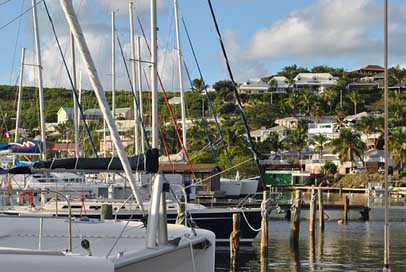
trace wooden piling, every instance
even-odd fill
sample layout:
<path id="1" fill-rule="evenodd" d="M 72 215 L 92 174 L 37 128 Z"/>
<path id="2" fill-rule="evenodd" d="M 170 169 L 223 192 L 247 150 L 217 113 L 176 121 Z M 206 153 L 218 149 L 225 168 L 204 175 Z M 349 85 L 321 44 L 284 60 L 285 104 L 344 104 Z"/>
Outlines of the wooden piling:
<path id="1" fill-rule="evenodd" d="M 323 233 L 325 225 L 324 220 L 324 216 L 323 199 L 323 193 L 322 188 L 319 187 L 318 190 L 318 204 L 319 228 Z"/>
<path id="2" fill-rule="evenodd" d="M 295 192 L 295 197 L 291 207 L 291 224 L 290 228 L 291 232 L 290 236 L 290 240 L 293 245 L 297 245 L 298 244 L 300 228 L 300 223 L 301 203 L 301 193 L 298 189 Z"/>
<path id="3" fill-rule="evenodd" d="M 113 219 L 113 212 L 112 205 L 110 204 L 102 204 L 101 207 L 101 219 L 104 220 Z"/>
<path id="4" fill-rule="evenodd" d="M 316 193 L 314 187 L 315 186 L 312 186 L 311 193 L 310 205 L 309 210 L 309 232 L 313 234 L 315 230 L 315 226 L 316 208 Z"/>
<path id="5" fill-rule="evenodd" d="M 232 219 L 233 230 L 230 236 L 230 267 L 232 271 L 235 271 L 236 269 L 238 256 L 239 254 L 240 231 L 240 214 L 234 213 Z"/>
<path id="6" fill-rule="evenodd" d="M 263 200 L 261 206 L 261 218 L 262 216 L 261 225 L 261 230 L 260 251 L 260 264 L 261 268 L 260 271 L 262 272 L 266 272 L 267 270 L 267 266 L 268 246 L 268 224 L 267 203 L 267 193 L 265 190 L 263 193 Z"/>
<path id="7" fill-rule="evenodd" d="M 343 223 L 346 224 L 348 223 L 348 214 L 349 200 L 348 196 L 345 197 L 344 206 L 344 214 Z"/>

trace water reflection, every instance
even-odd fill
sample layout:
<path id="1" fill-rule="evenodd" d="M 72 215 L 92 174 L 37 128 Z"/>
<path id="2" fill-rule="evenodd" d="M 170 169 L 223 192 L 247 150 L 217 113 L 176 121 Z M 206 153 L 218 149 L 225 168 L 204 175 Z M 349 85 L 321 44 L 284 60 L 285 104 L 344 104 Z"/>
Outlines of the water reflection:
<path id="1" fill-rule="evenodd" d="M 303 228 L 300 234 L 299 243 L 296 245 L 292 245 L 289 240 L 289 222 L 283 221 L 270 221 L 269 230 L 268 271 L 373 271 L 382 270 L 383 262 L 383 222 L 368 222 L 350 221 L 348 225 L 339 225 L 335 222 L 326 222 L 325 233 L 315 232 L 318 234 L 314 236 L 309 235 L 307 228 Z M 406 232 L 406 222 L 397 222 L 391 224 L 390 230 L 391 232 L 391 259 L 392 271 L 406 271 L 406 252 L 404 248 L 404 239 Z M 238 271 L 261 271 L 258 244 L 256 244 L 256 250 L 252 251 L 244 252 L 240 254 Z M 216 254 L 216 271 L 228 271 L 229 269 L 227 252 Z"/>

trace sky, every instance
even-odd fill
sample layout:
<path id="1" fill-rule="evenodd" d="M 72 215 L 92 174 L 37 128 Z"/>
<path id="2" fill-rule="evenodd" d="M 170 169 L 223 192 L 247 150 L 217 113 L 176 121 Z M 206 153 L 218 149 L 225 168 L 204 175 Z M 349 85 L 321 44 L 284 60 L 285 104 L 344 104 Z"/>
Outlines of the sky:
<path id="1" fill-rule="evenodd" d="M 370 64 L 383 65 L 383 0 L 212 0 L 235 78 L 239 83 L 248 79 L 272 75 L 289 65 L 295 64 L 310 68 L 317 65 L 326 65 L 352 70 Z M 122 42 L 126 60 L 130 58 L 128 0 L 73 0 L 73 2 L 105 90 L 111 90 L 111 11 L 117 11 L 116 25 L 118 35 Z M 178 0 L 180 12 L 187 24 L 206 83 L 211 84 L 219 80 L 228 79 L 225 63 L 208 6 L 207 0 Z M 25 63 L 34 64 L 34 39 L 32 27 L 32 14 L 29 10 L 24 16 L 0 30 L 0 84 L 16 84 L 20 63 L 22 46 L 27 48 Z M 177 57 L 173 10 L 173 0 L 158 0 L 158 9 L 159 71 L 167 90 L 176 90 L 178 86 Z M 44 80 L 46 87 L 69 87 L 66 72 L 62 66 L 62 59 L 57 49 L 43 3 L 38 3 L 38 10 Z M 406 57 L 404 45 L 406 41 L 406 0 L 391 0 L 389 11 L 389 56 L 390 65 L 406 66 Z M 68 63 L 72 63 L 69 48 L 69 31 L 58 0 L 46 0 Z M 0 28 L 31 6 L 31 0 L 0 0 Z M 192 78 L 197 78 L 198 74 L 185 33 L 181 24 L 181 45 L 185 61 L 189 68 Z M 124 67 L 118 46 L 116 44 L 117 80 L 117 88 L 128 90 L 130 85 Z M 149 40 L 149 0 L 137 0 L 135 4 L 135 12 L 140 17 Z M 33 66 L 26 65 L 24 76 L 24 85 L 34 85 L 37 81 Z M 141 38 L 142 59 L 148 61 L 149 55 L 143 38 Z M 83 88 L 90 88 L 87 74 L 83 74 Z M 77 53 L 77 71 L 85 70 Z M 149 76 L 149 66 L 143 63 L 143 70 Z M 136 35 L 141 35 L 140 28 L 136 23 Z M 146 89 L 148 76 L 143 79 L 143 85 Z M 185 77 L 185 86 L 190 85 Z"/>

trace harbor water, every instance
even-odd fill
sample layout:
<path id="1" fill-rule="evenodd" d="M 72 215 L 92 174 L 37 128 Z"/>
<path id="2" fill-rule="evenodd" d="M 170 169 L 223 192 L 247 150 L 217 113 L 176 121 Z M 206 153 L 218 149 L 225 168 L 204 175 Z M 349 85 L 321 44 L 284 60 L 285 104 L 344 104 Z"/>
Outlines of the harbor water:
<path id="1" fill-rule="evenodd" d="M 383 265 L 383 252 L 384 246 L 383 231 L 384 223 L 381 219 L 383 215 L 383 206 L 374 206 L 371 211 L 371 220 L 366 222 L 358 220 L 352 220 L 346 225 L 338 224 L 336 220 L 326 221 L 325 230 L 322 235 L 317 229 L 313 240 L 309 234 L 308 228 L 309 220 L 302 220 L 300 231 L 299 245 L 295 248 L 290 245 L 289 238 L 290 222 L 281 220 L 270 220 L 268 227 L 269 238 L 269 248 L 267 264 L 267 271 L 382 271 Z M 406 230 L 406 207 L 392 207 L 391 212 L 390 235 L 390 260 L 392 271 L 406 271 L 406 244 L 405 240 Z M 258 242 L 254 242 L 252 247 L 242 248 L 238 260 L 238 266 L 235 271 L 261 271 Z M 229 265 L 229 252 L 225 249 L 218 249 L 216 256 L 216 271 L 231 271 Z"/>

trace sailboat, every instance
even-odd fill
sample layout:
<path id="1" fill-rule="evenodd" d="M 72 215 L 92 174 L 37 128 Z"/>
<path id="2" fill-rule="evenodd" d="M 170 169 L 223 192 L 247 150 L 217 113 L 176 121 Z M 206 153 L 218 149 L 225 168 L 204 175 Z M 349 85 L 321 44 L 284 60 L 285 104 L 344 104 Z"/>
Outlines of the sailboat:
<path id="1" fill-rule="evenodd" d="M 163 189 L 163 175 L 155 172 L 152 188 L 152 194 L 147 223 L 139 222 L 84 221 L 68 219 L 46 218 L 21 218 L 0 216 L 0 223 L 2 227 L 0 231 L 0 261 L 4 271 L 80 271 L 159 271 L 165 267 L 165 271 L 214 271 L 214 259 L 215 253 L 214 234 L 208 230 L 188 228 L 182 225 L 171 225 L 166 223 L 166 216 L 165 193 Z M 129 181 L 140 210 L 144 210 L 137 190 L 134 185 L 135 179 L 131 172 L 131 167 L 118 134 L 116 127 L 106 100 L 105 95 L 75 12 L 71 0 L 59 0 L 86 67 L 91 82 L 123 169 Z M 152 65 L 151 75 L 156 84 L 156 65 L 157 61 L 156 46 L 156 0 L 151 0 L 151 39 L 153 44 Z M 157 85 L 152 84 L 153 106 L 157 110 Z M 157 131 L 153 131 L 153 148 L 157 147 L 158 136 Z M 157 129 L 157 112 L 153 111 L 153 128 Z M 36 4 L 34 0 L 34 13 Z"/>

